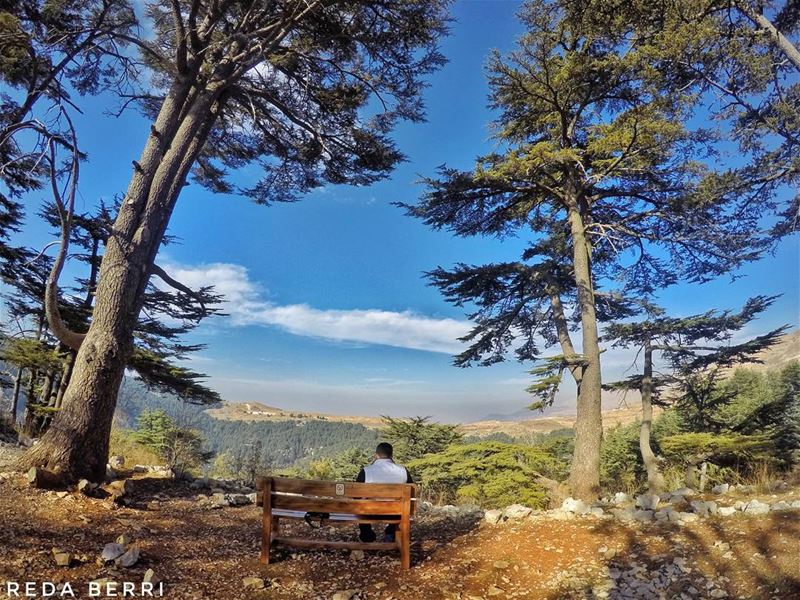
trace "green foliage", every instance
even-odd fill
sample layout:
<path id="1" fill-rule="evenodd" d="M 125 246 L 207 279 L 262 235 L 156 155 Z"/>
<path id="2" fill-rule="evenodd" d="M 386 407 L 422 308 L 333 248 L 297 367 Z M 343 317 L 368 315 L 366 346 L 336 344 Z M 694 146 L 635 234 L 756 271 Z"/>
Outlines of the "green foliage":
<path id="1" fill-rule="evenodd" d="M 408 462 L 422 457 L 427 454 L 440 452 L 449 445 L 459 442 L 463 437 L 458 425 L 439 424 L 430 421 L 430 417 L 423 417 L 419 416 L 408 419 L 400 419 L 384 416 L 383 421 L 385 425 L 380 434 L 394 446 L 394 458 L 400 462 Z"/>
<path id="2" fill-rule="evenodd" d="M 209 461 L 215 454 L 204 449 L 204 438 L 198 430 L 178 427 L 173 419 L 162 410 L 149 410 L 144 412 L 139 416 L 137 429 L 134 434 L 133 439 L 159 456 L 175 471 L 181 473 L 199 466 Z"/>
<path id="3" fill-rule="evenodd" d="M 155 394 L 135 378 L 125 378 L 120 391 L 116 417 L 122 426 L 134 427 L 138 416 L 148 410 L 162 410 L 181 423 L 191 422 L 191 427 L 201 431 L 210 449 L 225 457 L 218 460 L 217 467 L 220 472 L 224 471 L 236 478 L 244 477 L 244 465 L 247 448 L 257 440 L 262 441 L 262 450 L 272 468 L 286 468 L 301 460 L 318 459 L 329 456 L 334 456 L 354 447 L 373 450 L 380 439 L 378 432 L 358 424 L 315 419 L 307 420 L 265 421 L 231 421 L 215 419 L 206 414 L 203 406 L 187 405 L 176 401 L 175 397 Z"/>
<path id="4" fill-rule="evenodd" d="M 114 427 L 111 432 L 109 451 L 109 456 L 124 456 L 127 466 L 139 464 L 146 465 L 155 465 L 162 464 L 163 460 L 161 456 L 150 447 L 144 445 L 137 440 L 135 432 L 131 430 Z"/>
<path id="5" fill-rule="evenodd" d="M 639 447 L 639 432 L 640 424 L 638 421 L 627 425 L 619 425 L 606 431 L 604 435 L 601 450 L 601 484 L 607 489 L 618 489 L 632 490 L 636 488 L 644 473 Z"/>
<path id="6" fill-rule="evenodd" d="M 520 503 L 533 507 L 545 507 L 547 503 L 547 493 L 545 487 L 536 481 L 540 476 L 556 480 L 566 475 L 567 465 L 550 454 L 536 447 L 496 442 L 480 442 L 472 444 L 455 444 L 440 452 L 410 462 L 407 466 L 416 480 L 422 484 L 424 493 L 434 501 L 464 503 L 474 503 L 487 508 L 501 507 L 514 503 Z"/>
<path id="7" fill-rule="evenodd" d="M 135 441 L 149 448 L 159 455 L 163 454 L 164 448 L 166 444 L 170 433 L 175 427 L 175 422 L 164 410 L 145 410 L 137 419 L 138 426 L 134 435 Z"/>
<path id="8" fill-rule="evenodd" d="M 765 450 L 769 447 L 770 441 L 766 436 L 758 435 L 748 436 L 734 433 L 716 434 L 708 432 L 691 432 L 666 437 L 660 440 L 661 451 L 667 458 L 684 462 L 688 464 L 698 464 L 704 461 L 721 461 L 732 462 L 736 460 L 751 460 L 759 458 L 763 458 Z"/>
<path id="9" fill-rule="evenodd" d="M 307 466 L 299 469 L 299 476 L 312 479 L 353 481 L 362 467 L 369 464 L 372 460 L 372 453 L 360 448 L 351 448 L 333 456 L 310 461 Z"/>
<path id="10" fill-rule="evenodd" d="M 63 365 L 63 355 L 39 339 L 21 338 L 5 338 L 0 349 L 0 360 L 10 363 L 18 367 L 43 371 L 51 369 L 60 369 Z"/>

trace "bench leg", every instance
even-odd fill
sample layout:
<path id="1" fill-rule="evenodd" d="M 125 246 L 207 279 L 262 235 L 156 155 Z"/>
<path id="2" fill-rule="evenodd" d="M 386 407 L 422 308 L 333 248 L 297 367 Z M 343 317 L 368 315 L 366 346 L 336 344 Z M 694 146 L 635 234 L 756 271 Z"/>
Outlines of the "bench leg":
<path id="1" fill-rule="evenodd" d="M 272 512 L 272 498 L 271 496 L 273 483 L 271 478 L 264 481 L 263 503 L 262 530 L 261 551 L 260 562 L 264 564 L 269 564 L 270 560 L 270 549 L 273 536 L 273 528 L 277 528 L 277 518 L 273 519 Z"/>
<path id="2" fill-rule="evenodd" d="M 399 546 L 401 561 L 401 566 L 403 570 L 410 570 L 410 528 L 408 522 L 400 522 L 398 529 L 398 534 L 397 539 Z"/>

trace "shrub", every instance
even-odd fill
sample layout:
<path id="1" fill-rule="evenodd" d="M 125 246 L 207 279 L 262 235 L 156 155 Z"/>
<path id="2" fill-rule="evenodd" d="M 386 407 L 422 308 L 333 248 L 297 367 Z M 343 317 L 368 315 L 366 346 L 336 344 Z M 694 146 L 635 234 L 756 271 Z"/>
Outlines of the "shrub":
<path id="1" fill-rule="evenodd" d="M 207 451 L 203 448 L 204 440 L 199 431 L 192 429 L 178 427 L 172 418 L 162 410 L 155 410 L 142 412 L 138 420 L 138 427 L 132 438 L 139 444 L 147 448 L 166 462 L 167 466 L 180 473 L 196 468 L 212 459 L 215 453 Z"/>
<path id="2" fill-rule="evenodd" d="M 133 465 L 137 464 L 148 465 L 156 465 L 164 462 L 159 455 L 150 448 L 138 442 L 136 439 L 134 431 L 126 429 L 113 428 L 111 432 L 109 454 L 111 456 L 119 455 L 125 458 L 126 465 Z"/>
<path id="3" fill-rule="evenodd" d="M 474 503 L 486 508 L 498 508 L 517 502 L 536 508 L 544 508 L 548 503 L 546 487 L 536 481 L 541 477 L 556 479 L 565 477 L 569 465 L 540 448 L 492 441 L 485 441 L 471 444 L 455 444 L 436 454 L 429 454 L 406 465 L 415 478 L 422 484 L 424 497 L 438 502 L 459 503 Z"/>
<path id="4" fill-rule="evenodd" d="M 430 417 L 415 417 L 408 419 L 395 419 L 384 415 L 383 420 L 385 425 L 380 434 L 394 446 L 394 455 L 397 460 L 403 462 L 411 461 L 422 457 L 427 454 L 440 452 L 450 445 L 461 441 L 463 437 L 458 425 L 441 424 L 430 422 Z"/>
<path id="5" fill-rule="evenodd" d="M 624 490 L 630 492 L 634 491 L 639 487 L 638 483 L 642 480 L 644 471 L 639 450 L 639 434 L 640 424 L 638 421 L 627 425 L 618 425 L 608 430 L 604 434 L 601 450 L 601 484 L 604 488 L 614 491 Z"/>

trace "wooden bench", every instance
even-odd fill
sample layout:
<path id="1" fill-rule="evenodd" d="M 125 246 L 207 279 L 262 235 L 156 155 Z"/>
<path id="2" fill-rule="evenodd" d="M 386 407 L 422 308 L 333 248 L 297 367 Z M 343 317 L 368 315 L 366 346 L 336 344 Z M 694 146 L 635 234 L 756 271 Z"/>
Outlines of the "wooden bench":
<path id="1" fill-rule="evenodd" d="M 416 485 L 412 484 L 390 484 L 320 481 L 285 478 L 259 477 L 256 483 L 259 494 L 259 501 L 263 506 L 263 521 L 261 555 L 261 562 L 269 565 L 271 548 L 274 544 L 300 548 L 315 548 L 319 547 L 370 550 L 399 550 L 403 569 L 410 569 L 410 522 L 415 510 Z M 328 513 L 325 523 L 331 525 L 389 523 L 397 525 L 395 542 L 388 543 L 378 542 L 370 543 L 342 541 L 315 540 L 297 537 L 280 537 L 279 524 L 281 518 L 305 519 L 306 513 Z"/>

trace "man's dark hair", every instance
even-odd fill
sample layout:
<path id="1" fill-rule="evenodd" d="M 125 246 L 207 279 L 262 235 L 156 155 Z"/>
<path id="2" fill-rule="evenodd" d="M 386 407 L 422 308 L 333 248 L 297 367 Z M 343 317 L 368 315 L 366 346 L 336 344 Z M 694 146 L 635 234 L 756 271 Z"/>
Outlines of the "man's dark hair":
<path id="1" fill-rule="evenodd" d="M 376 453 L 379 457 L 384 458 L 393 458 L 393 448 L 391 444 L 386 442 L 378 444 L 376 449 Z"/>

